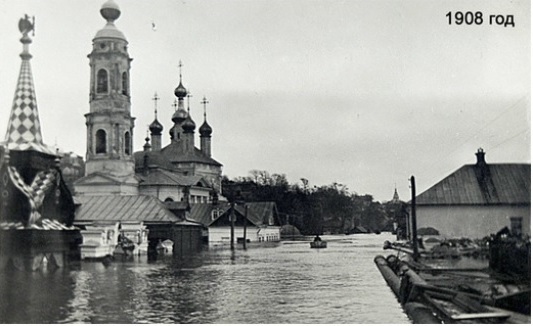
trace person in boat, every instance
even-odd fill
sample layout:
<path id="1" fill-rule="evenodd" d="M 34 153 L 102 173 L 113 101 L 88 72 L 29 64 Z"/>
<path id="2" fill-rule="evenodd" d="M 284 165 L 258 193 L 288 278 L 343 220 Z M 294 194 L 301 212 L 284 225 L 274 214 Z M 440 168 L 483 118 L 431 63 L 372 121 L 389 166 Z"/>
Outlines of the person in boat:
<path id="1" fill-rule="evenodd" d="M 318 236 L 320 235 L 316 235 L 316 236 L 313 241 L 315 242 L 320 241 L 322 241 L 320 237 Z"/>

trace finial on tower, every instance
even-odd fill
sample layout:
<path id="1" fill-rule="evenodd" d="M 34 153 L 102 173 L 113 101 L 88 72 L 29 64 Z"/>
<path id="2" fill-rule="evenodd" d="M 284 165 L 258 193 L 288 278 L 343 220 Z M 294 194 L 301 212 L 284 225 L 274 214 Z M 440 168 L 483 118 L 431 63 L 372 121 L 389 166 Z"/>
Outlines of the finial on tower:
<path id="1" fill-rule="evenodd" d="M 19 30 L 23 35 L 20 41 L 23 45 L 23 52 L 19 56 L 24 60 L 28 60 L 32 58 L 32 56 L 29 52 L 29 46 L 32 42 L 31 38 L 28 35 L 29 32 L 33 32 L 32 35 L 34 35 L 35 29 L 35 17 L 32 17 L 30 22 L 30 18 L 26 13 L 23 18 L 20 19 L 18 24 Z"/>
<path id="2" fill-rule="evenodd" d="M 118 5 L 112 0 L 107 0 L 102 6 L 100 10 L 100 12 L 103 18 L 107 20 L 108 23 L 112 23 L 117 19 L 120 17 L 121 12 Z"/>

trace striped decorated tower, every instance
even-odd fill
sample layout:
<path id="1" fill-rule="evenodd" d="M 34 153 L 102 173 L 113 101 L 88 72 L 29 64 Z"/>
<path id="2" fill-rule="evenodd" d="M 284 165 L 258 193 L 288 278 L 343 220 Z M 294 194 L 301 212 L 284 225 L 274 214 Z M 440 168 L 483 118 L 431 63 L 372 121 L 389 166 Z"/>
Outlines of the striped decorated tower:
<path id="1" fill-rule="evenodd" d="M 23 51 L 20 55 L 22 62 L 4 143 L 0 143 L 0 269 L 10 264 L 19 269 L 38 269 L 45 257 L 61 266 L 65 255 L 73 245 L 78 231 L 72 226 L 75 206 L 71 195 L 62 178 L 59 166 L 59 157 L 53 148 L 43 143 L 40 123 L 30 63 L 32 56 L 29 52 L 29 45 L 32 41 L 28 34 L 34 29 L 34 23 L 27 15 L 19 21 L 19 30 L 23 35 L 20 41 L 23 45 Z"/>

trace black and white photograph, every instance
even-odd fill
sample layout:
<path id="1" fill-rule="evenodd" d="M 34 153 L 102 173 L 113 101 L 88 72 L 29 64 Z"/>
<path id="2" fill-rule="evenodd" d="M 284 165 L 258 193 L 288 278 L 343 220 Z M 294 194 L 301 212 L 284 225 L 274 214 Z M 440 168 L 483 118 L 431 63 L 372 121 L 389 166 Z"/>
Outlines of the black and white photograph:
<path id="1" fill-rule="evenodd" d="M 0 199 L 0 324 L 445 324 L 531 324 L 531 2 L 526 0 L 0 0 Z"/>

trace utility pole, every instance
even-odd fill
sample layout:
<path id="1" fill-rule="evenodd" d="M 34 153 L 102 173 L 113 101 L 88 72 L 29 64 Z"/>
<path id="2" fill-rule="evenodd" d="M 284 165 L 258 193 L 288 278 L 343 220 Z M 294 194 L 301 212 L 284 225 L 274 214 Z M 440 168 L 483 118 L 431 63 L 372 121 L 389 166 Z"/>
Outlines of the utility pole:
<path id="1" fill-rule="evenodd" d="M 235 219 L 235 202 L 233 201 L 232 200 L 231 204 L 230 223 L 231 221 L 230 240 L 230 249 L 233 250 L 234 250 L 234 237 Z"/>
<path id="2" fill-rule="evenodd" d="M 412 195 L 411 204 L 411 220 L 412 230 L 413 252 L 413 258 L 416 262 L 417 261 L 419 256 L 418 247 L 417 231 L 416 214 L 416 198 L 415 177 L 411 176 L 410 180 L 411 184 L 411 197 Z"/>
<path id="3" fill-rule="evenodd" d="M 246 231 L 247 221 L 248 211 L 248 207 L 245 203 L 245 212 L 243 230 L 243 249 L 247 250 L 246 249 Z"/>

